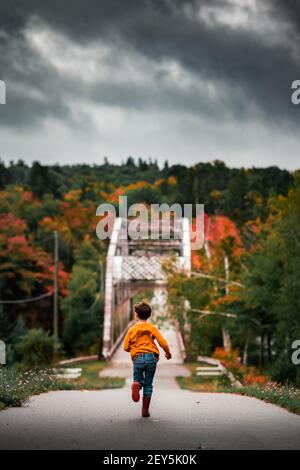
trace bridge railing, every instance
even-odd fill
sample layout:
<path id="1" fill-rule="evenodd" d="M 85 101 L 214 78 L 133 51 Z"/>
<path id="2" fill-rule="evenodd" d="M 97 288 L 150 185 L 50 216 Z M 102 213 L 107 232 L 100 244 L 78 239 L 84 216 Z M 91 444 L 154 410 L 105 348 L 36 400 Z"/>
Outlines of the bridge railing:
<path id="1" fill-rule="evenodd" d="M 159 240 L 158 243 L 148 243 L 143 240 L 128 240 L 126 219 L 116 218 L 114 224 L 107 256 L 106 268 L 104 326 L 103 335 L 103 347 L 102 354 L 104 358 L 109 359 L 113 355 L 116 345 L 124 335 L 132 318 L 132 299 L 134 290 L 132 287 L 143 281 L 160 284 L 164 281 L 159 264 L 160 259 L 162 263 L 168 252 L 176 252 L 178 257 L 178 266 L 188 274 L 191 272 L 191 262 L 189 220 L 184 218 L 177 222 L 174 227 L 181 232 L 174 245 L 174 239 Z M 134 263 L 127 263 L 130 257 Z M 146 275 L 140 272 L 144 268 Z M 142 254 L 143 250 L 147 253 Z"/>

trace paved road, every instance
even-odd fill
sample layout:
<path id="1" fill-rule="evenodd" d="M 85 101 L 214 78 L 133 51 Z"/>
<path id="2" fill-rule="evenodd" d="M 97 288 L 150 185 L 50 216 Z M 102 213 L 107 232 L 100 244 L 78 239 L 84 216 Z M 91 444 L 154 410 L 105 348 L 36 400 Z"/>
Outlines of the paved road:
<path id="1" fill-rule="evenodd" d="M 111 366 L 102 375 L 123 375 L 128 379 L 125 389 L 88 392 L 69 391 L 51 393 L 32 398 L 28 406 L 20 409 L 10 409 L 0 413 L 0 449 L 103 449 L 107 450 L 120 449 L 193 449 L 300 449 L 300 417 L 272 405 L 250 398 L 225 394 L 205 394 L 180 390 L 174 379 L 175 375 L 188 375 L 188 371 L 182 364 L 178 351 L 179 347 L 175 331 L 171 329 L 165 333 L 175 353 L 172 361 L 168 362 L 162 358 L 159 364 L 151 410 L 151 418 L 140 418 L 140 403 L 132 403 L 130 397 L 131 367 L 129 356 L 119 350 Z"/>
<path id="2" fill-rule="evenodd" d="M 10 409 L 0 413 L 0 449 L 153 449 L 300 449 L 300 417 L 291 414 L 277 407 L 246 397 L 221 394 L 204 394 L 165 388 L 155 392 L 150 418 L 144 419 L 140 417 L 140 406 L 131 402 L 129 398 L 129 388 L 119 390 L 94 392 L 54 392 L 33 398 L 27 407 L 19 409 Z"/>

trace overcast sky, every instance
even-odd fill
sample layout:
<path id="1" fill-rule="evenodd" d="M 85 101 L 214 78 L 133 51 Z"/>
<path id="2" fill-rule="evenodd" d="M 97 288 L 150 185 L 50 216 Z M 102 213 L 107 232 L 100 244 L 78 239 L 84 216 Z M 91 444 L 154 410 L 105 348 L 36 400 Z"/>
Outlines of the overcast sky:
<path id="1" fill-rule="evenodd" d="M 102 163 L 104 155 L 112 162 L 122 162 L 127 156 L 156 158 L 161 162 L 193 164 L 202 161 L 222 159 L 230 166 L 278 166 L 291 169 L 300 168 L 300 107 L 291 104 L 291 83 L 300 77 L 300 2 L 295 0 L 58 0 L 0 1 L 0 78 L 7 83 L 7 105 L 0 105 L 0 157 L 7 162 L 21 158 L 28 162 L 39 160 L 44 163 Z"/>

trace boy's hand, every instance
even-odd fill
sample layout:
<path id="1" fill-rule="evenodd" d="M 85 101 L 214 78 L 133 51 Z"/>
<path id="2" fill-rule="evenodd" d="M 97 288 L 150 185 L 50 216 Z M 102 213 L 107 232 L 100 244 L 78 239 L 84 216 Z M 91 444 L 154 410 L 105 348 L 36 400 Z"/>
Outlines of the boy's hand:
<path id="1" fill-rule="evenodd" d="M 165 356 L 167 360 L 170 360 L 172 357 L 171 353 L 165 353 Z"/>

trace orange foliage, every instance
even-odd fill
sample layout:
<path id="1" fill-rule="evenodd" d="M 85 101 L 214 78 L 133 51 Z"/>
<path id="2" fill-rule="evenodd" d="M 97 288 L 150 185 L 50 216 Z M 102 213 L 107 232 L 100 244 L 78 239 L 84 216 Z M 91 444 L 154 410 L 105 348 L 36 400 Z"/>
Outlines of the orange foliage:
<path id="1" fill-rule="evenodd" d="M 253 374 L 249 373 L 243 377 L 243 384 L 246 385 L 264 385 L 268 383 L 268 377 L 264 375 L 256 375 L 255 371 Z"/>
<path id="2" fill-rule="evenodd" d="M 256 367 L 252 367 L 242 366 L 239 354 L 239 350 L 232 350 L 231 352 L 227 352 L 222 348 L 216 348 L 216 349 L 212 357 L 216 359 L 219 359 L 226 368 L 231 369 L 235 373 L 242 377 L 242 381 L 244 385 L 264 385 L 270 381 L 268 377 L 260 373 L 259 372 Z"/>
<path id="3" fill-rule="evenodd" d="M 162 179 L 159 179 L 154 182 L 154 186 L 157 187 L 161 186 L 164 182 L 164 179 L 160 178 Z"/>
<path id="4" fill-rule="evenodd" d="M 216 348 L 212 356 L 215 359 L 217 359 L 221 361 L 225 366 L 229 366 L 230 365 L 235 367 L 238 366 L 238 368 L 241 364 L 240 358 L 240 354 L 239 350 L 232 350 L 229 352 L 225 351 L 224 348 L 220 347 Z"/>
<path id="5" fill-rule="evenodd" d="M 167 184 L 171 186 L 177 185 L 177 178 L 174 176 L 169 176 L 167 180 Z"/>
<path id="6" fill-rule="evenodd" d="M 193 250 L 192 252 L 191 250 L 191 255 L 192 269 L 196 270 L 200 270 L 202 265 L 201 260 L 201 256 L 198 251 Z"/>
<path id="7" fill-rule="evenodd" d="M 73 189 L 64 195 L 64 200 L 68 202 L 78 202 L 80 199 L 82 195 L 82 190 L 78 189 Z"/>
<path id="8" fill-rule="evenodd" d="M 39 222 L 39 226 L 44 229 L 46 233 L 52 232 L 56 229 L 64 239 L 67 240 L 70 245 L 74 245 L 77 241 L 82 239 L 87 232 L 91 233 L 95 233 L 95 205 L 91 202 L 84 205 L 81 201 L 76 198 L 79 197 L 78 191 L 71 191 L 66 196 L 63 202 L 60 203 L 60 214 L 54 217 L 45 217 Z"/>
<path id="9" fill-rule="evenodd" d="M 222 306 L 231 304 L 236 302 L 237 300 L 237 296 L 235 295 L 223 295 L 225 296 L 221 296 L 216 299 L 211 301 L 211 305 L 214 306 Z"/>

